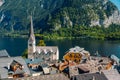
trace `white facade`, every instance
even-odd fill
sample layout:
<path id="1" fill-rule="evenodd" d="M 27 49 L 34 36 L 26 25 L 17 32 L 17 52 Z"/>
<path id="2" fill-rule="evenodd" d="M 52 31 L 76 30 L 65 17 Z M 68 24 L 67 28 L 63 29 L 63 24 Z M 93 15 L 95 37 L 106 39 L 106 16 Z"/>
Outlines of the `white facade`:
<path id="1" fill-rule="evenodd" d="M 51 60 L 59 60 L 59 50 L 57 46 L 37 46 L 36 48 L 36 52 L 38 52 L 38 54 L 44 53 L 45 55 L 49 54 L 49 52 L 53 54 L 50 56 L 49 56 Z"/>
<path id="2" fill-rule="evenodd" d="M 28 42 L 28 58 L 33 59 L 33 55 L 31 54 L 35 53 L 36 49 L 36 42 L 33 29 L 33 25 L 32 16 L 31 18 L 31 25 L 30 36 Z"/>
<path id="3" fill-rule="evenodd" d="M 47 59 L 54 60 L 58 60 L 59 58 L 59 50 L 57 46 L 36 46 L 36 42 L 34 34 L 33 25 L 32 16 L 31 19 L 31 23 L 30 36 L 28 42 L 28 57 L 29 59 L 42 58 L 49 58 Z M 42 54 L 42 55 L 41 56 L 41 54 Z M 47 54 L 47 57 L 46 56 Z M 42 56 L 43 56 L 44 57 L 42 57 Z"/>

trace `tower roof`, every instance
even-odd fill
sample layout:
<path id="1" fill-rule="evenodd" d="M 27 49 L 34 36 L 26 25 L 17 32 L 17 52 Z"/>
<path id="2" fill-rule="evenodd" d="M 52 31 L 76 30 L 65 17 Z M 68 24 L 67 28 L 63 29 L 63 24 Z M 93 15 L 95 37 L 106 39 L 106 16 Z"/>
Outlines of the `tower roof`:
<path id="1" fill-rule="evenodd" d="M 29 40 L 32 41 L 36 40 L 35 39 L 34 33 L 33 24 L 32 16 L 30 16 L 31 27 L 30 28 L 30 36 Z"/>
<path id="2" fill-rule="evenodd" d="M 30 16 L 31 24 L 30 34 L 33 34 L 34 35 L 33 23 L 32 16 Z"/>

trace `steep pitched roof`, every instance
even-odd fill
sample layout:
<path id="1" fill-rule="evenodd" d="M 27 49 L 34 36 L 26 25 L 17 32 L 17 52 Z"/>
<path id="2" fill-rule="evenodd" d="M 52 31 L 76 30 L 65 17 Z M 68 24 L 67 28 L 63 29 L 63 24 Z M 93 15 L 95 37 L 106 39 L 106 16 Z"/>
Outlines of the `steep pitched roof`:
<path id="1" fill-rule="evenodd" d="M 57 46 L 37 46 L 36 48 L 36 52 L 34 56 L 40 58 L 44 58 L 46 60 L 56 60 L 54 59 L 58 60 L 59 58 L 59 50 Z"/>
<path id="2" fill-rule="evenodd" d="M 25 69 L 23 69 L 25 73 L 30 74 L 30 72 L 25 61 L 22 57 L 13 57 L 14 60 L 18 62 L 25 67 L 23 68 Z"/>
<path id="3" fill-rule="evenodd" d="M 53 52 L 57 52 L 58 51 L 58 47 L 56 46 L 37 46 L 36 49 L 36 51 L 40 52 L 38 51 L 43 50 L 48 50 Z"/>
<path id="4" fill-rule="evenodd" d="M 30 32 L 30 36 L 29 41 L 31 42 L 35 41 L 34 31 L 33 27 L 33 23 L 32 16 L 30 16 L 31 23 Z"/>
<path id="5" fill-rule="evenodd" d="M 0 67 L 5 68 L 3 67 L 8 67 L 8 65 L 10 65 L 13 61 L 14 60 L 18 62 L 19 63 L 24 66 L 23 70 L 25 73 L 30 74 L 30 72 L 28 68 L 26 63 L 22 57 L 12 57 L 8 58 L 7 57 L 3 58 L 0 58 Z"/>
<path id="6" fill-rule="evenodd" d="M 35 80 L 69 80 L 69 78 L 62 74 L 55 74 L 53 75 L 46 75 L 38 76 L 34 76 L 28 77 L 20 78 L 17 80 L 32 80 L 30 79 Z"/>
<path id="7" fill-rule="evenodd" d="M 39 58 L 40 59 L 35 59 L 33 60 L 29 59 L 25 59 L 25 61 L 28 65 L 29 63 L 32 64 L 38 64 L 42 62 L 43 62 L 43 60 Z"/>
<path id="8" fill-rule="evenodd" d="M 0 50 L 0 58 L 3 57 L 10 57 L 7 51 L 5 50 Z"/>
<path id="9" fill-rule="evenodd" d="M 0 80 L 4 78 L 7 78 L 8 76 L 8 70 L 4 68 L 0 67 Z"/>
<path id="10" fill-rule="evenodd" d="M 14 60 L 13 60 L 11 64 L 9 65 L 13 66 L 17 64 L 21 65 L 22 66 L 21 64 Z"/>
<path id="11" fill-rule="evenodd" d="M 112 69 L 114 70 L 106 70 L 102 71 L 102 75 L 103 73 L 107 78 L 109 80 L 120 80 L 120 75 L 116 69 Z"/>
<path id="12" fill-rule="evenodd" d="M 23 70 L 17 69 L 14 74 L 24 74 L 25 72 Z"/>
<path id="13" fill-rule="evenodd" d="M 31 24 L 30 34 L 34 36 L 34 34 L 33 23 L 32 16 L 30 16 Z"/>

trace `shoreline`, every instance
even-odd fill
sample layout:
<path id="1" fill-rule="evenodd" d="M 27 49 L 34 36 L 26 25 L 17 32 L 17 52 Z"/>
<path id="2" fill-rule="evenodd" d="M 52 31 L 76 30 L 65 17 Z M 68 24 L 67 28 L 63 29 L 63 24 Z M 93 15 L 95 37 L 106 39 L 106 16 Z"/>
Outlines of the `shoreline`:
<path id="1" fill-rule="evenodd" d="M 45 39 L 50 40 L 58 40 L 71 39 L 69 40 L 74 39 L 88 40 L 104 40 L 102 41 L 106 40 L 110 41 L 113 40 L 111 41 L 120 40 L 120 39 L 116 37 L 106 38 L 108 37 L 103 37 L 89 36 L 84 36 L 82 35 L 77 37 L 71 36 L 66 36 L 68 37 L 64 36 L 51 35 L 53 34 L 50 35 L 50 34 L 45 35 L 47 34 L 37 34 L 36 32 L 35 37 L 38 39 L 43 39 L 47 40 Z M 5 38 L 5 37 L 10 38 L 28 38 L 28 33 L 21 33 L 23 34 L 15 33 L 0 33 L 0 37 Z"/>
<path id="2" fill-rule="evenodd" d="M 52 40 L 62 40 L 67 39 L 72 40 L 70 39 L 75 39 L 88 40 L 100 40 L 107 41 L 105 40 L 110 41 L 116 41 L 120 40 L 120 39 L 115 38 L 113 39 L 114 38 L 109 39 L 103 38 L 105 39 L 100 38 L 88 37 L 66 37 L 56 36 L 52 37 L 43 35 L 44 36 L 36 36 L 37 39 Z M 28 38 L 28 35 L 24 35 L 18 34 L 20 35 L 0 35 L 1 38 Z"/>

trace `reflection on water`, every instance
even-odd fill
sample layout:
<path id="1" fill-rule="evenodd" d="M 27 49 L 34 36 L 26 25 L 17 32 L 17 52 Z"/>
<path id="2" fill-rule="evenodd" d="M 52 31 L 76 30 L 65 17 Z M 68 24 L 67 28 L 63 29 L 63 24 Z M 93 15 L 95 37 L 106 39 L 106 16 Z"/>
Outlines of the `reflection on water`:
<path id="1" fill-rule="evenodd" d="M 98 51 L 100 55 L 105 56 L 111 56 L 109 55 L 113 54 L 117 55 L 120 59 L 120 41 L 107 41 L 93 40 L 85 40 L 76 39 L 72 40 L 63 40 L 51 41 L 47 41 L 47 45 L 54 45 L 52 44 L 57 45 L 59 46 L 60 54 L 60 58 L 62 58 L 62 57 L 67 50 L 72 47 L 79 46 L 85 48 L 85 50 L 87 50 L 92 54 L 90 55 L 95 55 L 93 54 L 97 52 L 95 51 Z"/>
<path id="2" fill-rule="evenodd" d="M 70 40 L 66 39 L 64 40 L 49 40 L 45 41 L 48 47 L 49 46 L 57 46 L 59 47 L 60 55 L 60 59 L 62 59 L 62 57 L 68 49 L 72 47 L 79 46 L 85 48 L 85 50 L 88 50 L 91 54 L 92 55 L 98 51 L 100 55 L 105 56 L 111 56 L 109 55 L 113 54 L 117 55 L 120 59 L 120 41 L 108 41 L 92 40 L 82 40 L 78 39 Z M 27 48 L 27 39 L 21 38 L 15 38 L 13 39 L 9 38 L 0 38 L 0 50 L 2 49 L 6 49 L 12 57 L 13 56 L 18 56 L 22 55 L 23 51 Z"/>

